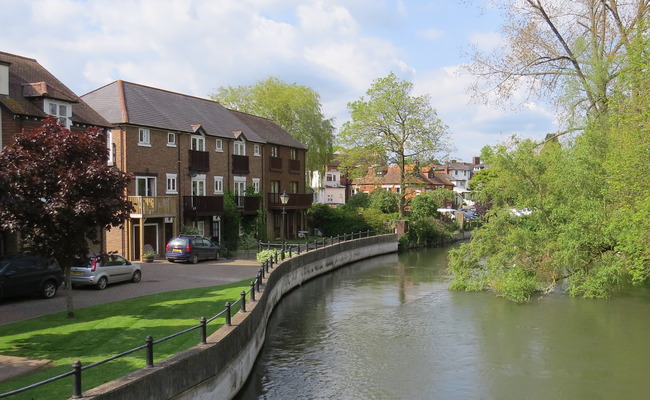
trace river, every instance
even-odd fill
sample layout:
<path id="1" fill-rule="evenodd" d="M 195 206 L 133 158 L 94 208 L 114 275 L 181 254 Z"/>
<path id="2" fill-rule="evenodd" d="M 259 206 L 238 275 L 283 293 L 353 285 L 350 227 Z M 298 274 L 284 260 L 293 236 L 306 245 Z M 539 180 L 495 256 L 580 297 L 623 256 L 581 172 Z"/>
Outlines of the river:
<path id="1" fill-rule="evenodd" d="M 355 263 L 307 283 L 287 295 L 276 308 L 269 323 L 266 342 L 249 380 L 236 399 L 378 399 L 645 399 L 650 389 L 650 289 L 637 287 L 609 300 L 573 299 L 562 293 L 552 293 L 521 306 L 487 293 L 454 292 L 447 289 L 447 249 L 425 249 L 398 255 L 383 256 Z"/>

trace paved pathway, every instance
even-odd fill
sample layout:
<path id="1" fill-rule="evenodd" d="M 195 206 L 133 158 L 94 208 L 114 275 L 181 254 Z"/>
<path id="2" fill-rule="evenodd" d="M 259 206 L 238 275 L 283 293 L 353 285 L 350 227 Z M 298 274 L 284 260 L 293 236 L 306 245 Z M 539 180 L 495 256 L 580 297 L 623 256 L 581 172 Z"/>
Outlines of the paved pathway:
<path id="1" fill-rule="evenodd" d="M 143 277 L 141 283 L 119 283 L 112 285 L 101 291 L 88 287 L 74 289 L 74 303 L 75 309 L 152 294 L 185 289 L 220 285 L 255 277 L 261 265 L 255 260 L 220 260 L 211 262 L 204 262 L 196 264 L 170 263 L 163 261 L 142 264 Z M 65 288 L 61 288 L 54 299 L 42 299 L 35 297 L 12 298 L 0 301 L 0 335 L 2 335 L 2 325 L 58 312 L 66 311 L 66 303 Z M 29 373 L 48 364 L 49 360 L 38 360 L 0 355 L 0 381 Z"/>

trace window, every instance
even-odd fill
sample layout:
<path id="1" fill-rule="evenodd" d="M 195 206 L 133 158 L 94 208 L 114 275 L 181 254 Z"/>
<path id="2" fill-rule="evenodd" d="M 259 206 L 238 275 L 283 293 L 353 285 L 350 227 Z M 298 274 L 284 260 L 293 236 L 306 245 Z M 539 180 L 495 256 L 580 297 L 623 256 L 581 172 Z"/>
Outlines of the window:
<path id="1" fill-rule="evenodd" d="M 292 148 L 290 150 L 290 159 L 292 160 L 296 160 L 297 158 L 297 154 L 296 149 Z"/>
<path id="2" fill-rule="evenodd" d="M 298 193 L 298 183 L 297 181 L 293 181 L 291 182 L 290 183 L 290 192 L 293 193 Z"/>
<path id="3" fill-rule="evenodd" d="M 52 100 L 46 99 L 44 105 L 44 111 L 50 115 L 57 117 L 59 121 L 65 128 L 69 129 L 71 125 L 72 108 L 70 104 Z"/>
<path id="4" fill-rule="evenodd" d="M 246 195 L 246 177 L 234 177 L 234 194 L 236 199 L 237 207 L 245 207 L 245 202 L 244 198 Z"/>
<path id="5" fill-rule="evenodd" d="M 174 194 L 177 193 L 177 174 L 168 174 L 170 173 L 166 174 L 166 178 L 167 184 L 166 193 L 170 194 Z"/>
<path id="6" fill-rule="evenodd" d="M 326 181 L 329 182 L 333 182 L 335 181 L 334 176 L 333 174 L 327 174 L 326 177 Z"/>
<path id="7" fill-rule="evenodd" d="M 139 130 L 138 145 L 143 146 L 150 146 L 150 130 L 145 128 L 139 128 Z"/>
<path id="8" fill-rule="evenodd" d="M 269 183 L 271 184 L 270 193 L 280 193 L 280 181 L 274 180 Z"/>
<path id="9" fill-rule="evenodd" d="M 215 176 L 214 179 L 214 193 L 217 194 L 222 194 L 223 192 L 223 176 Z"/>
<path id="10" fill-rule="evenodd" d="M 223 143 L 222 139 L 216 139 L 216 145 L 215 150 L 218 152 L 223 152 Z"/>
<path id="11" fill-rule="evenodd" d="M 205 221 L 195 221 L 194 223 L 193 221 L 193 225 L 197 230 L 197 234 L 200 236 L 205 236 Z"/>
<path id="12" fill-rule="evenodd" d="M 136 196 L 156 196 L 156 177 L 136 176 Z"/>
<path id="13" fill-rule="evenodd" d="M 175 133 L 171 132 L 168 132 L 168 137 L 167 146 L 172 147 L 176 147 L 176 137 Z"/>
<path id="14" fill-rule="evenodd" d="M 107 165 L 112 166 L 114 165 L 115 157 L 115 153 L 113 143 L 113 133 L 110 129 L 106 131 L 107 135 L 108 160 L 108 161 Z"/>
<path id="15" fill-rule="evenodd" d="M 234 142 L 234 154 L 236 155 L 245 156 L 246 154 L 246 149 L 245 142 L 244 142 L 240 140 Z"/>
<path id="16" fill-rule="evenodd" d="M 205 151 L 205 139 L 203 136 L 197 135 L 192 135 L 191 140 L 191 150 L 200 151 Z"/>
<path id="17" fill-rule="evenodd" d="M 333 195 L 329 194 L 327 196 L 327 202 L 331 202 L 329 203 L 333 202 Z"/>
<path id="18" fill-rule="evenodd" d="M 259 144 L 255 144 L 254 147 L 254 156 L 260 156 L 260 146 Z"/>
<path id="19" fill-rule="evenodd" d="M 256 193 L 260 193 L 260 178 L 252 178 L 252 181 L 255 194 Z"/>
<path id="20" fill-rule="evenodd" d="M 206 195 L 205 184 L 205 175 L 196 175 L 198 176 L 192 178 L 192 195 L 195 196 L 204 196 Z"/>
<path id="21" fill-rule="evenodd" d="M 271 149 L 271 156 L 274 157 L 279 157 L 278 147 L 276 146 L 272 146 Z"/>

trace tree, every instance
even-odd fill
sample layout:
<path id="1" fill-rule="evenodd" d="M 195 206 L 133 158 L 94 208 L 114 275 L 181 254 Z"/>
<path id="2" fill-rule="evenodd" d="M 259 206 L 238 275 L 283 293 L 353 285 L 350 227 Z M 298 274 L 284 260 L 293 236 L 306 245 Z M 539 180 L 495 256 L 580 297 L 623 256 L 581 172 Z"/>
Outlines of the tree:
<path id="1" fill-rule="evenodd" d="M 97 128 L 92 128 L 82 133 L 71 132 L 61 126 L 55 118 L 48 117 L 41 128 L 16 134 L 14 143 L 3 148 L 0 154 L 0 228 L 19 233 L 29 249 L 43 255 L 55 257 L 66 272 L 67 300 L 68 317 L 74 317 L 69 268 L 86 257 L 89 252 L 89 241 L 97 244 L 100 230 L 121 226 L 129 216 L 132 206 L 124 195 L 131 176 L 107 166 L 107 151 L 105 135 Z"/>
<path id="2" fill-rule="evenodd" d="M 429 217 L 437 217 L 441 214 L 437 211 L 439 207 L 444 209 L 446 201 L 453 201 L 457 195 L 453 191 L 446 189 L 438 189 L 436 190 L 430 190 L 411 199 L 410 206 L 411 204 L 411 217 L 414 219 L 421 219 Z"/>
<path id="3" fill-rule="evenodd" d="M 404 217 L 406 170 L 406 164 L 435 158 L 436 153 L 446 149 L 447 128 L 437 116 L 436 112 L 431 105 L 429 96 L 410 96 L 413 86 L 410 82 L 399 80 L 394 73 L 390 73 L 387 77 L 376 79 L 366 93 L 367 99 L 362 96 L 359 100 L 347 104 L 351 115 L 351 121 L 345 123 L 339 135 L 340 146 L 345 149 L 341 156 L 343 163 L 349 171 L 357 166 L 358 161 L 371 155 L 376 156 L 375 160 L 384 160 L 399 167 L 402 192 L 399 197 L 399 215 Z"/>
<path id="4" fill-rule="evenodd" d="M 615 0 L 578 0 L 570 2 L 551 0 L 498 1 L 489 2 L 501 4 L 506 11 L 507 21 L 502 30 L 505 41 L 503 45 L 489 52 L 484 52 L 477 48 L 473 48 L 472 61 L 465 69 L 477 78 L 472 90 L 476 97 L 487 101 L 490 94 L 496 92 L 498 100 L 511 99 L 517 90 L 524 89 L 527 93 L 523 101 L 527 101 L 532 95 L 552 100 L 566 115 L 567 131 L 584 128 L 587 119 L 605 113 L 628 47 L 635 37 L 646 33 L 643 24 L 650 15 L 650 3 L 646 0 L 619 1 Z"/>
<path id="5" fill-rule="evenodd" d="M 296 139 L 307 146 L 308 152 L 306 167 L 309 171 L 320 170 L 331 161 L 333 152 L 334 128 L 332 119 L 326 119 L 322 113 L 319 94 L 308 87 L 296 84 L 288 84 L 275 77 L 271 77 L 252 86 L 221 87 L 211 97 L 226 107 L 273 120 L 288 132 Z"/>
<path id="6" fill-rule="evenodd" d="M 368 208 L 376 209 L 383 213 L 394 213 L 398 211 L 398 195 L 392 192 L 386 190 L 380 189 L 375 189 L 369 196 L 369 200 Z"/>

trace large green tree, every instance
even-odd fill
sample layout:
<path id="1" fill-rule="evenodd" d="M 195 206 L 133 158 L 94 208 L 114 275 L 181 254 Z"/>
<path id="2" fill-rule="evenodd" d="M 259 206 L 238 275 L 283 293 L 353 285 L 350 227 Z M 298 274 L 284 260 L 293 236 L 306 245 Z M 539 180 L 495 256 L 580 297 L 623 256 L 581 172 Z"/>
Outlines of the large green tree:
<path id="1" fill-rule="evenodd" d="M 332 160 L 334 133 L 333 120 L 324 117 L 319 94 L 312 89 L 295 83 L 291 84 L 286 83 L 275 77 L 271 77 L 254 85 L 246 86 L 234 86 L 221 87 L 211 97 L 226 107 L 273 120 L 299 141 L 307 146 L 308 150 L 306 168 L 310 171 L 320 170 Z"/>
<path id="2" fill-rule="evenodd" d="M 360 163 L 385 162 L 399 166 L 401 194 L 399 198 L 399 217 L 404 215 L 405 200 L 406 164 L 421 161 L 425 162 L 434 158 L 437 153 L 447 149 L 448 132 L 445 124 L 439 119 L 428 95 L 416 96 L 411 95 L 413 84 L 399 79 L 393 72 L 387 76 L 374 80 L 371 86 L 359 100 L 347 104 L 352 119 L 344 124 L 338 138 L 342 150 L 340 159 L 348 169 L 358 167 Z"/>
<path id="3" fill-rule="evenodd" d="M 98 243 L 99 231 L 122 225 L 129 215 L 133 205 L 126 199 L 125 192 L 131 176 L 107 166 L 107 156 L 106 137 L 98 128 L 92 128 L 82 133 L 70 131 L 62 127 L 54 117 L 48 117 L 41 128 L 15 135 L 15 142 L 3 148 L 0 154 L 0 228 L 19 233 L 27 248 L 39 254 L 55 257 L 66 272 L 67 299 L 68 317 L 74 317 L 69 268 L 84 259 L 89 252 L 89 242 Z"/>

